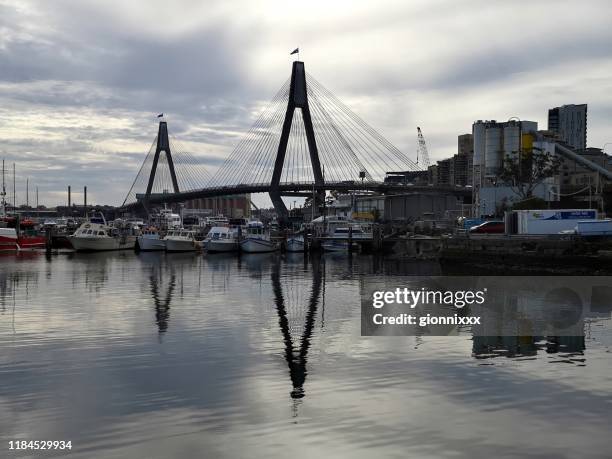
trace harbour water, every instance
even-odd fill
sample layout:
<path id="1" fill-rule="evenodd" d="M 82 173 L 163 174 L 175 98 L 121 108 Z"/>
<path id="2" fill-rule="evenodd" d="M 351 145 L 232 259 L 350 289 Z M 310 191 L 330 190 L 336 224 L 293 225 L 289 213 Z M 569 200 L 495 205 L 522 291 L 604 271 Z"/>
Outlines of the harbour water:
<path id="1" fill-rule="evenodd" d="M 484 348 L 469 334 L 446 337 L 360 337 L 360 294 L 363 280 L 399 275 L 432 275 L 449 273 L 435 262 L 394 261 L 368 256 L 329 254 L 304 260 L 303 254 L 266 254 L 241 256 L 118 252 L 45 256 L 37 253 L 1 256 L 0 269 L 0 457 L 40 457 L 33 451 L 8 451 L 9 440 L 72 440 L 72 452 L 46 451 L 43 457 L 66 456 L 77 458 L 294 457 L 610 457 L 609 427 L 612 423 L 612 326 L 608 319 L 589 323 L 585 338 L 555 342 L 506 338 Z"/>

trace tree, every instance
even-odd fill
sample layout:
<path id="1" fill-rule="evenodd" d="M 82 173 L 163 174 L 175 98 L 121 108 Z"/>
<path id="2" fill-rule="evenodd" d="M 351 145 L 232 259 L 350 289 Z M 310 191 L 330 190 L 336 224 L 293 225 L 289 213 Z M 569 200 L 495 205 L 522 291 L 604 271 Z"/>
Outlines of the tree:
<path id="1" fill-rule="evenodd" d="M 560 159 L 547 152 L 540 151 L 536 153 L 524 152 L 505 157 L 503 165 L 499 175 L 500 180 L 511 186 L 512 190 L 523 200 L 531 198 L 536 187 L 546 179 L 554 176 L 559 173 L 560 163 Z"/>

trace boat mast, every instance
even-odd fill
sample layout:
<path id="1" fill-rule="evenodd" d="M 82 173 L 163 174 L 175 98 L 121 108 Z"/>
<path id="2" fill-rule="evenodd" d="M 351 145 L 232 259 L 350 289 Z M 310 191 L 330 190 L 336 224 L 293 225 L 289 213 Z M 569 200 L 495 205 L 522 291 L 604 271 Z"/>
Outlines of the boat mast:
<path id="1" fill-rule="evenodd" d="M 16 211 L 16 185 L 15 176 L 16 178 L 15 169 L 15 163 L 13 163 L 13 209 L 15 213 Z"/>
<path id="2" fill-rule="evenodd" d="M 5 198 L 6 194 L 5 185 L 5 162 L 3 158 L 2 163 L 2 190 L 0 194 L 1 198 L 0 212 L 0 216 L 4 217 L 5 215 L 5 204 L 6 206 Z"/>

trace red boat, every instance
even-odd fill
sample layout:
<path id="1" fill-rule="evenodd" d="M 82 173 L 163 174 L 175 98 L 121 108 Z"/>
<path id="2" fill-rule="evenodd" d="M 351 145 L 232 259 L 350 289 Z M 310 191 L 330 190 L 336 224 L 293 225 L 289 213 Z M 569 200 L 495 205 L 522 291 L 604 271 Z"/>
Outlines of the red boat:
<path id="1" fill-rule="evenodd" d="M 16 232 L 14 228 L 8 228 L 0 227 L 0 251 L 13 251 L 17 250 L 17 237 Z"/>
<path id="2" fill-rule="evenodd" d="M 44 249 L 46 246 L 46 241 L 45 237 L 39 236 L 32 236 L 23 234 L 17 235 L 14 228 L 0 228 L 0 251 L 10 251 L 27 250 Z"/>
<path id="3" fill-rule="evenodd" d="M 41 236 L 36 236 L 20 235 L 17 239 L 17 243 L 19 247 L 19 250 L 25 250 L 44 249 L 46 246 L 46 241 L 45 237 Z"/>

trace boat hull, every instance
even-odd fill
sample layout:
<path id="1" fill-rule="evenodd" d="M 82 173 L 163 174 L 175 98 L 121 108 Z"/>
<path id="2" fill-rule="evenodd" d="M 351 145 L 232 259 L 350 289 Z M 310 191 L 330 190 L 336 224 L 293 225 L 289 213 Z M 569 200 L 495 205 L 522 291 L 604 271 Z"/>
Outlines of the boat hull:
<path id="1" fill-rule="evenodd" d="M 20 236 L 17 240 L 18 245 L 20 250 L 40 250 L 46 248 L 46 238 L 41 236 Z"/>
<path id="2" fill-rule="evenodd" d="M 210 253 L 215 253 L 234 252 L 239 250 L 239 245 L 237 241 L 209 240 L 206 244 L 206 250 Z"/>
<path id="3" fill-rule="evenodd" d="M 194 240 L 183 240 L 167 239 L 163 242 L 165 242 L 165 250 L 168 252 L 187 252 L 196 251 L 196 246 Z"/>
<path id="4" fill-rule="evenodd" d="M 276 251 L 278 248 L 277 244 L 268 240 L 251 238 L 248 238 L 243 240 L 240 244 L 240 248 L 242 252 L 249 253 L 263 253 Z"/>
<path id="5" fill-rule="evenodd" d="M 333 240 L 335 241 L 326 241 L 322 243 L 322 247 L 324 251 L 333 252 L 348 252 L 350 246 L 348 241 L 339 241 Z M 353 248 L 356 248 L 356 244 L 353 242 Z"/>
<path id="6" fill-rule="evenodd" d="M 305 248 L 305 245 L 304 240 L 296 238 L 289 238 L 288 240 L 287 238 L 286 248 L 287 252 L 303 252 Z"/>
<path id="7" fill-rule="evenodd" d="M 74 249 L 79 252 L 111 251 L 118 250 L 125 250 L 134 249 L 136 241 L 136 236 L 128 236 L 123 238 L 101 237 L 81 237 L 69 236 L 68 239 Z"/>
<path id="8" fill-rule="evenodd" d="M 12 228 L 0 228 L 0 251 L 18 251 L 17 240 L 17 236 L 15 230 Z"/>
<path id="9" fill-rule="evenodd" d="M 155 238 L 139 236 L 138 239 L 138 246 L 141 251 L 162 251 L 166 250 L 166 244 L 164 240 L 159 238 Z"/>

